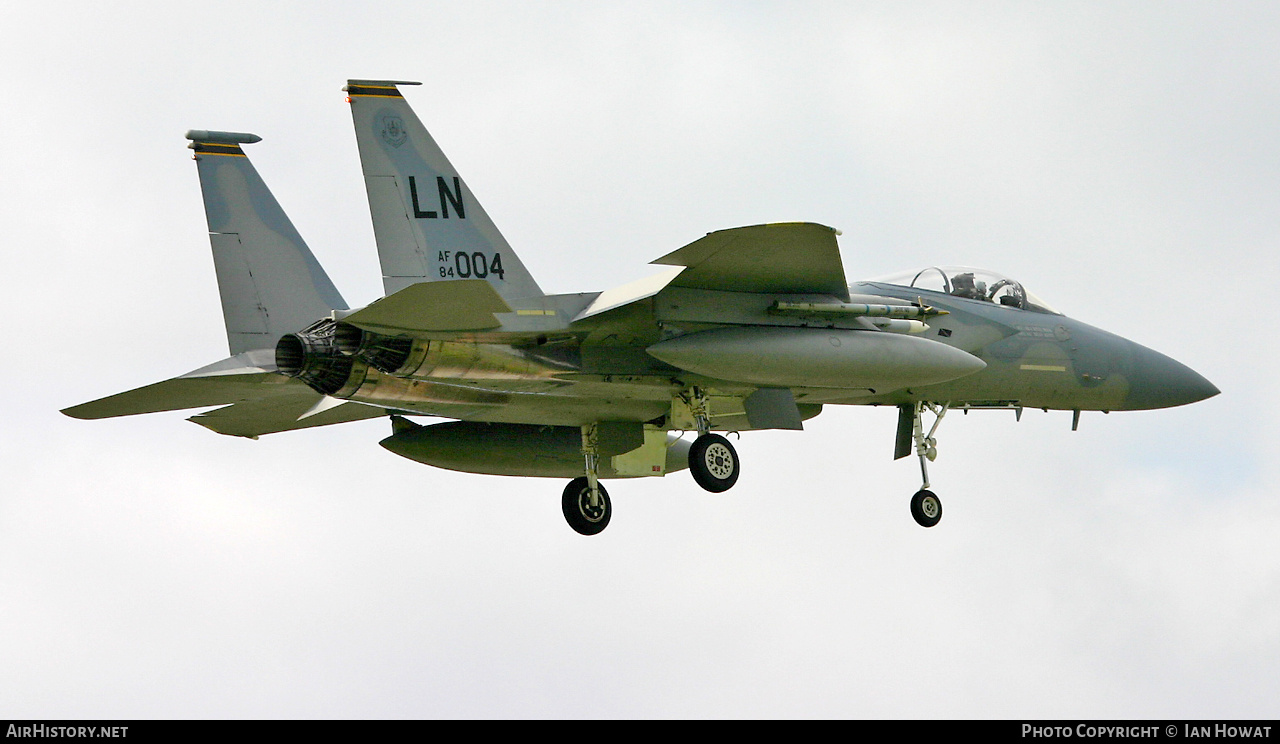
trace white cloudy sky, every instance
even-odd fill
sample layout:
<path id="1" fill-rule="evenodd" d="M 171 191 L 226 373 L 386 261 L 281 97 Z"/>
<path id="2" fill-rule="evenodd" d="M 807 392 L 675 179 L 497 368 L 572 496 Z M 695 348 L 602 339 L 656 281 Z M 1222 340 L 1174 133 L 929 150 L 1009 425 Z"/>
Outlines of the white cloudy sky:
<path id="1" fill-rule="evenodd" d="M 1280 239 L 1280 8 L 1268 2 L 928 3 L 441 3 L 9 3 L 0 8 L 0 66 L 9 82 L 0 122 L 0 274 L 8 317 L 0 437 L 0 717 L 1275 717 L 1280 711 L 1280 520 L 1274 312 Z M 919 468 L 892 460 L 893 411 L 831 408 L 801 433 L 759 433 L 742 438 L 743 480 L 727 495 L 702 493 L 687 476 L 614 485 L 614 524 L 597 539 L 573 534 L 559 515 L 560 481 L 459 475 L 414 464 L 376 446 L 389 427 L 379 420 L 247 441 L 214 435 L 174 413 L 90 423 L 62 417 L 57 409 L 189 371 L 226 354 L 196 175 L 182 136 L 189 127 L 254 131 L 265 138 L 248 152 L 350 303 L 375 300 L 381 288 L 349 116 L 340 88 L 348 76 L 423 80 L 408 97 L 547 291 L 595 291 L 652 273 L 646 262 L 717 228 L 801 219 L 838 226 L 851 279 L 941 262 L 985 266 L 1014 275 L 1063 311 L 1176 357 L 1215 382 L 1224 394 L 1182 410 L 1086 416 L 1073 434 L 1067 412 L 948 416 L 932 478 L 948 510 L 939 528 L 922 531 L 907 515 Z"/>

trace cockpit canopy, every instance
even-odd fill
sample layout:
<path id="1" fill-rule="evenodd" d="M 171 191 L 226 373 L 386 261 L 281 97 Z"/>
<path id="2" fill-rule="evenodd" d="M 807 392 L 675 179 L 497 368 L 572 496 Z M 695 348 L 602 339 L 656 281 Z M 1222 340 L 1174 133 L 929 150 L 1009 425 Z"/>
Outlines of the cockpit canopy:
<path id="1" fill-rule="evenodd" d="M 1041 299 L 1026 290 L 1020 282 L 991 271 L 964 267 L 929 267 L 921 270 L 894 275 L 873 280 L 880 283 L 892 284 L 945 293 L 953 296 L 976 300 L 1042 313 L 1061 314 Z"/>

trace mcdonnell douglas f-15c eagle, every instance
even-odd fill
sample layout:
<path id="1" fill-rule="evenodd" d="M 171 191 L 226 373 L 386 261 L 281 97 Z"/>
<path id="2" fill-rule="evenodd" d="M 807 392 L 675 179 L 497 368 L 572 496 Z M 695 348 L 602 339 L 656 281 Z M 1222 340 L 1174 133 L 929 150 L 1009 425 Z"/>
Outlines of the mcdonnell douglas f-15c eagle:
<path id="1" fill-rule="evenodd" d="M 189 419 L 219 433 L 246 437 L 389 415 L 393 434 L 380 443 L 394 453 L 433 466 L 476 473 L 572 478 L 562 496 L 563 514 L 577 533 L 598 534 L 611 520 L 611 501 L 600 479 L 657 476 L 688 467 L 699 486 L 716 493 L 732 488 L 740 473 L 739 457 L 722 432 L 800 428 L 826 405 L 886 405 L 898 407 L 895 458 L 918 455 L 924 484 L 911 500 L 911 514 L 925 528 L 938 524 L 942 504 L 930 490 L 927 465 L 936 455 L 935 431 L 947 410 L 1041 408 L 1080 411 L 1153 409 L 1193 403 L 1220 392 L 1205 378 L 1169 357 L 1061 315 L 1015 280 L 982 270 L 938 266 L 874 281 L 847 284 L 833 228 L 811 223 L 770 224 L 715 231 L 653 262 L 673 267 L 667 273 L 603 292 L 546 296 L 401 95 L 399 81 L 349 80 L 347 87 L 387 295 L 364 308 L 350 310 L 240 147 L 261 140 L 253 134 L 194 130 L 186 133 L 197 162 L 231 356 L 182 376 L 66 409 L 64 414 L 87 419 L 216 406 Z M 414 414 L 454 419 L 425 427 L 407 419 Z M 672 433 L 697 431 L 692 443 Z"/>

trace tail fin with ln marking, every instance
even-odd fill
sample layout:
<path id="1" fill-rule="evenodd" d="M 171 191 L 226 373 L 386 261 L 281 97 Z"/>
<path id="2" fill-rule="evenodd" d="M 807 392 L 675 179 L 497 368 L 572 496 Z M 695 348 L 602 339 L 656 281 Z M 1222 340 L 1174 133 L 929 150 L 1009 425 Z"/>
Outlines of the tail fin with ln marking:
<path id="1" fill-rule="evenodd" d="M 300 330 L 335 309 L 344 309 L 348 306 L 243 151 L 240 145 L 261 141 L 259 136 L 243 133 L 191 130 L 186 135 L 195 153 L 231 355 L 258 349 L 273 349 L 281 336 Z"/>
<path id="2" fill-rule="evenodd" d="M 397 86 L 419 84 L 403 81 L 349 80 L 346 89 L 351 107 L 387 296 L 419 282 L 475 278 L 487 280 L 503 299 L 510 301 L 544 296 L 539 287 L 401 94 Z"/>

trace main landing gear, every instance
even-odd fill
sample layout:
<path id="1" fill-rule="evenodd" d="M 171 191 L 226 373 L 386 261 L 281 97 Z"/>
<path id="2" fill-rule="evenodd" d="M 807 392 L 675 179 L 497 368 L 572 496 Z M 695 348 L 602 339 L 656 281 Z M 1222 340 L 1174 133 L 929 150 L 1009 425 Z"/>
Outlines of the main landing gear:
<path id="1" fill-rule="evenodd" d="M 693 443 L 689 452 L 689 467 L 694 480 L 704 489 L 710 492 L 717 493 L 726 491 L 736 483 L 740 472 L 739 461 L 736 451 L 725 437 L 715 434 L 708 433 L 699 436 Z"/>
<path id="2" fill-rule="evenodd" d="M 725 437 L 710 433 L 710 419 L 705 391 L 697 387 L 693 387 L 682 397 L 688 406 L 696 424 L 698 435 L 691 446 L 688 457 L 690 471 L 695 481 L 705 490 L 715 493 L 727 491 L 737 482 L 740 472 L 740 462 L 735 449 Z"/>
<path id="3" fill-rule="evenodd" d="M 570 481 L 562 495 L 562 510 L 568 524 L 577 532 L 584 535 L 595 535 L 604 530 L 611 517 L 611 503 L 606 489 L 598 481 L 598 442 L 597 425 L 593 423 L 581 426 L 582 444 L 586 475 Z"/>
<path id="4" fill-rule="evenodd" d="M 587 477 L 579 477 L 569 482 L 562 495 L 562 510 L 567 522 L 577 532 L 584 535 L 594 535 L 603 531 L 608 524 L 611 516 L 611 503 L 607 492 L 603 485 L 597 483 L 593 494 Z"/>
<path id="5" fill-rule="evenodd" d="M 914 441 L 916 453 L 919 458 L 922 472 L 922 488 L 912 496 L 910 503 L 911 515 L 920 526 L 929 528 L 938 524 L 942 516 L 941 500 L 930 489 L 928 470 L 928 462 L 935 461 L 937 454 L 937 443 L 934 436 L 949 405 L 918 402 L 910 406 L 911 426 L 911 436 Z M 924 432 L 923 414 L 926 409 L 934 414 L 935 418 L 927 436 Z M 900 435 L 899 456 L 905 456 Z M 909 413 L 904 405 L 902 413 Z"/>
<path id="6" fill-rule="evenodd" d="M 737 482 L 740 472 L 740 461 L 735 449 L 725 437 L 710 432 L 710 420 L 705 392 L 695 386 L 681 396 L 692 414 L 698 433 L 689 450 L 688 459 L 689 467 L 695 481 L 705 490 L 715 493 L 727 491 Z M 603 531 L 610 521 L 612 508 L 608 492 L 598 481 L 600 453 L 598 424 L 593 423 L 580 426 L 585 475 L 569 482 L 562 493 L 562 512 L 571 528 L 582 535 L 595 535 Z"/>

